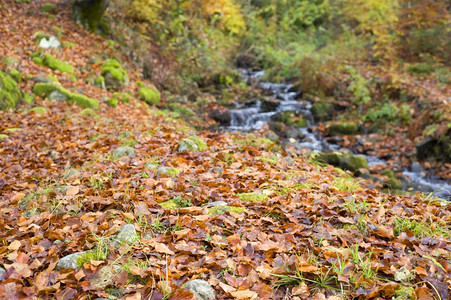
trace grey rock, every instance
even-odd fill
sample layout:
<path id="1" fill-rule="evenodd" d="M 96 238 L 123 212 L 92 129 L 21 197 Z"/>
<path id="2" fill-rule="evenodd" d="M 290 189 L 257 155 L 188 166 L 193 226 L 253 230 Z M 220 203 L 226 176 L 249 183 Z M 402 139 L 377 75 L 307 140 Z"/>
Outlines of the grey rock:
<path id="1" fill-rule="evenodd" d="M 0 275 L 4 274 L 6 271 L 4 268 L 0 267 Z"/>
<path id="2" fill-rule="evenodd" d="M 208 203 L 204 206 L 207 207 L 213 207 L 222 206 L 226 206 L 228 205 L 227 202 L 223 201 L 216 201 Z"/>
<path id="3" fill-rule="evenodd" d="M 158 167 L 158 165 L 152 163 L 148 163 L 144 166 L 147 168 L 152 170 L 153 169 L 157 169 Z"/>
<path id="4" fill-rule="evenodd" d="M 56 266 L 56 269 L 78 269 L 77 258 L 85 254 L 86 252 L 87 251 L 83 251 L 81 252 L 75 253 L 68 255 L 64 257 L 59 260 Z"/>
<path id="5" fill-rule="evenodd" d="M 199 300 L 212 300 L 216 299 L 216 294 L 214 289 L 204 280 L 195 279 L 197 280 L 188 281 L 185 285 L 185 289 L 188 290 L 193 293 L 195 297 Z"/>
<path id="6" fill-rule="evenodd" d="M 58 101 L 67 101 L 68 99 L 68 97 L 57 90 L 54 91 L 50 93 L 48 98 L 51 100 Z"/>
<path id="7" fill-rule="evenodd" d="M 34 76 L 36 77 L 32 77 L 31 80 L 38 83 L 52 83 L 54 82 L 50 79 L 46 77 L 42 76 Z"/>
<path id="8" fill-rule="evenodd" d="M 133 224 L 127 224 L 122 227 L 120 232 L 117 237 L 113 240 L 112 245 L 117 248 L 127 243 L 127 244 L 131 245 L 135 243 L 138 239 L 138 236 L 135 228 Z"/>
<path id="9" fill-rule="evenodd" d="M 120 146 L 113 151 L 113 156 L 116 158 L 125 157 L 123 156 L 135 157 L 136 155 L 135 149 L 129 146 Z"/>
<path id="10" fill-rule="evenodd" d="M 43 37 L 40 41 L 39 46 L 40 47 L 44 49 L 56 49 L 61 47 L 61 42 L 54 36 L 51 35 L 47 37 Z"/>
<path id="11" fill-rule="evenodd" d="M 182 139 L 179 143 L 179 145 L 177 149 L 178 152 L 189 151 L 193 150 L 194 151 L 198 151 L 198 147 L 195 142 L 190 139 Z"/>
<path id="12" fill-rule="evenodd" d="M 121 81 L 113 76 L 111 73 L 106 73 L 104 76 L 104 83 L 107 89 L 117 90 L 121 90 L 129 85 L 129 81 L 128 76 L 127 78 L 126 76 L 124 81 Z"/>

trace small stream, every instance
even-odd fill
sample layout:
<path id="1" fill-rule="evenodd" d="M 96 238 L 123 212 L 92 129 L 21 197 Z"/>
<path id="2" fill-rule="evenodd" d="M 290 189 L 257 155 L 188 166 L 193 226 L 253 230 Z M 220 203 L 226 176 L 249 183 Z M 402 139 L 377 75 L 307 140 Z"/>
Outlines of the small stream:
<path id="1" fill-rule="evenodd" d="M 296 92 L 292 90 L 291 84 L 264 82 L 258 80 L 265 74 L 264 71 L 257 71 L 241 70 L 243 77 L 248 84 L 256 84 L 261 89 L 269 92 L 279 103 L 278 107 L 273 111 L 263 111 L 261 101 L 250 101 L 249 105 L 245 107 L 231 110 L 231 124 L 225 129 L 233 131 L 248 131 L 260 129 L 272 119 L 270 118 L 280 112 L 289 111 L 294 111 L 301 114 L 307 121 L 309 126 L 305 128 L 298 128 L 301 137 L 295 141 L 296 147 L 307 149 L 314 152 L 349 151 L 335 144 L 328 143 L 323 137 L 317 134 L 314 130 L 315 123 L 311 111 L 311 103 L 307 101 L 300 101 L 296 100 Z M 451 201 L 451 184 L 438 178 L 426 177 L 424 171 L 419 164 L 414 162 L 411 169 L 405 168 L 403 172 L 405 179 L 403 182 L 404 188 L 410 188 L 427 193 L 432 193 L 438 197 Z M 375 156 L 371 156 L 357 153 L 357 155 L 364 157 L 370 166 L 379 165 L 387 165 L 386 161 Z"/>

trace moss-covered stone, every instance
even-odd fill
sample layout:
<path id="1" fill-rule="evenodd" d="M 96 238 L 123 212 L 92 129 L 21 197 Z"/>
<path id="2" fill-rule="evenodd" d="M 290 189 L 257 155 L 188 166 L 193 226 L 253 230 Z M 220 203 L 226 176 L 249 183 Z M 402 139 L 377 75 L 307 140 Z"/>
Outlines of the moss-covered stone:
<path id="1" fill-rule="evenodd" d="M 47 109 L 43 107 L 35 107 L 31 109 L 30 112 L 33 112 L 37 114 L 43 114 L 47 113 Z"/>
<path id="2" fill-rule="evenodd" d="M 17 83 L 11 76 L 4 72 L 0 71 L 0 110 L 6 111 L 12 109 L 16 108 L 16 107 L 22 98 L 22 91 L 18 88 Z"/>
<path id="3" fill-rule="evenodd" d="M 256 193 L 240 193 L 242 194 L 238 194 L 238 196 L 241 200 L 246 201 L 260 201 L 268 199 L 268 196 L 264 194 Z"/>
<path id="4" fill-rule="evenodd" d="M 128 85 L 129 81 L 127 72 L 122 68 L 119 62 L 115 59 L 107 59 L 102 65 L 101 74 L 104 78 L 104 82 L 107 89 L 118 90 L 122 89 Z"/>
<path id="5" fill-rule="evenodd" d="M 74 102 L 79 106 L 83 108 L 92 108 L 99 107 L 100 104 L 99 104 L 98 100 L 90 98 L 86 96 L 78 94 L 71 93 L 71 95 L 69 99 L 69 102 Z"/>
<path id="6" fill-rule="evenodd" d="M 322 101 L 318 101 L 313 104 L 311 110 L 313 117 L 318 121 L 323 121 L 330 120 L 332 116 L 332 105 L 326 102 Z"/>
<path id="7" fill-rule="evenodd" d="M 396 178 L 392 170 L 383 170 L 385 171 L 381 172 L 381 175 L 388 177 L 388 179 L 384 181 L 384 183 L 385 187 L 386 187 L 393 190 L 401 190 L 403 186 L 402 182 Z"/>
<path id="8" fill-rule="evenodd" d="M 109 98 L 105 100 L 105 103 L 110 107 L 116 108 L 118 103 L 118 100 L 117 99 L 113 97 L 114 98 Z"/>
<path id="9" fill-rule="evenodd" d="M 75 102 L 79 106 L 83 108 L 94 108 L 99 106 L 98 100 L 90 98 L 86 96 L 70 92 L 64 88 L 60 86 L 50 83 L 37 83 L 33 88 L 33 93 L 43 98 L 49 97 L 52 93 L 56 91 L 63 95 L 67 97 L 67 102 Z"/>
<path id="10" fill-rule="evenodd" d="M 191 136 L 193 137 L 183 139 L 180 141 L 177 150 L 179 152 L 188 151 L 192 151 L 196 152 L 201 151 L 207 148 L 208 147 L 206 143 L 201 139 L 196 136 Z"/>
<path id="11" fill-rule="evenodd" d="M 356 123 L 352 122 L 334 122 L 334 123 L 328 125 L 328 131 L 329 135 L 333 136 L 340 135 L 349 135 L 356 134 L 358 131 L 358 126 Z"/>
<path id="12" fill-rule="evenodd" d="M 126 104 L 130 102 L 131 96 L 126 93 L 121 93 L 115 92 L 114 94 L 113 92 L 113 97 L 119 101 L 123 103 L 127 103 Z"/>
<path id="13" fill-rule="evenodd" d="M 98 117 L 97 113 L 96 113 L 90 108 L 86 108 L 82 110 L 79 114 L 81 116 L 85 116 Z"/>
<path id="14" fill-rule="evenodd" d="M 41 11 L 46 13 L 47 12 L 54 12 L 55 8 L 56 7 L 52 4 L 48 3 L 41 5 Z"/>
<path id="15" fill-rule="evenodd" d="M 180 170 L 176 168 L 170 167 L 159 167 L 156 174 L 161 175 L 163 174 L 171 177 L 176 177 L 180 172 Z"/>
<path id="16" fill-rule="evenodd" d="M 31 95 L 27 93 L 25 93 L 24 96 L 24 100 L 27 104 L 31 105 L 33 104 L 34 96 L 35 95 Z"/>
<path id="17" fill-rule="evenodd" d="M 40 57 L 32 57 L 33 62 L 37 63 L 36 64 L 44 66 L 44 62 L 42 58 Z"/>
<path id="18" fill-rule="evenodd" d="M 208 209 L 208 214 L 213 215 L 223 214 L 227 212 L 231 212 L 235 213 L 240 214 L 246 211 L 248 211 L 248 209 L 244 207 L 223 205 L 225 206 L 216 206 L 209 208 Z"/>
<path id="19" fill-rule="evenodd" d="M 52 55 L 48 54 L 44 54 L 43 63 L 50 68 L 54 70 L 58 70 L 62 72 L 68 73 L 72 73 L 74 70 L 73 65 L 72 67 L 69 63 L 62 61 L 61 61 L 53 57 Z"/>
<path id="20" fill-rule="evenodd" d="M 18 70 L 14 69 L 13 69 L 11 70 L 10 71 L 10 75 L 15 81 L 19 83 L 23 81 L 21 74 Z"/>
<path id="21" fill-rule="evenodd" d="M 350 154 L 348 153 L 320 153 L 315 158 L 317 161 L 333 165 L 342 169 L 348 170 L 353 172 L 359 175 L 359 169 L 369 169 L 368 163 L 364 157 Z"/>
<path id="22" fill-rule="evenodd" d="M 139 93 L 140 99 L 144 101 L 150 105 L 158 105 L 160 102 L 161 97 L 159 92 L 156 88 L 152 88 L 142 87 L 139 91 Z"/>
<path id="23" fill-rule="evenodd" d="M 0 140 L 2 140 L 8 138 L 9 136 L 5 134 L 0 134 Z"/>

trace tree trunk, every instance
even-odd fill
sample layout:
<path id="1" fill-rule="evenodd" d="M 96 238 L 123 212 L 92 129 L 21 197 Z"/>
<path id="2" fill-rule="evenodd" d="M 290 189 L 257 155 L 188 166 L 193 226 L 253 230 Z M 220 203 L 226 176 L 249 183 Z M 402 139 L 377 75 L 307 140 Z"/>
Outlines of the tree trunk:
<path id="1" fill-rule="evenodd" d="M 104 16 L 104 14 L 109 4 L 109 0 L 75 0 L 73 7 L 73 19 L 80 25 L 92 32 L 103 34 L 109 34 L 109 28 L 108 23 Z"/>

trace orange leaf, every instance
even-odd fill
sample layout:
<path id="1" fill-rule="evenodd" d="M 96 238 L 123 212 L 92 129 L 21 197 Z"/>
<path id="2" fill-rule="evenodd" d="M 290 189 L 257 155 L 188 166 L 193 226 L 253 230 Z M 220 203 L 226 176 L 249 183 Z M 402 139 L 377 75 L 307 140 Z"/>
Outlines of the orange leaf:
<path id="1" fill-rule="evenodd" d="M 73 196 L 77 194 L 78 194 L 78 193 L 80 190 L 81 189 L 77 186 L 73 186 L 69 188 L 66 192 L 66 196 Z"/>

